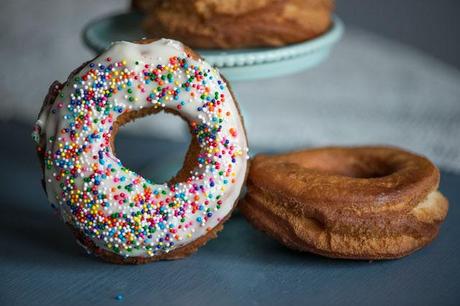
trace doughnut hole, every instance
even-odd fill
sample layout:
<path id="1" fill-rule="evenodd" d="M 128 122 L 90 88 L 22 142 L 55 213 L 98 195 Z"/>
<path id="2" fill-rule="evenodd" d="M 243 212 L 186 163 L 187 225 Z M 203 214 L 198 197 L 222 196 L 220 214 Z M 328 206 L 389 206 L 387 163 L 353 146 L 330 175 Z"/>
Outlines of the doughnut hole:
<path id="1" fill-rule="evenodd" d="M 121 115 L 114 124 L 112 136 L 112 149 L 115 154 L 121 161 L 124 166 L 156 184 L 161 184 L 167 182 L 176 182 L 185 180 L 188 176 L 190 172 L 197 164 L 196 160 L 200 149 L 195 137 L 192 138 L 187 121 L 176 113 L 154 110 L 156 109 L 142 109 L 144 110 L 131 112 Z M 144 130 L 152 130 L 152 137 L 145 133 L 138 133 Z M 174 133 L 161 133 L 166 128 L 175 131 Z"/>
<path id="2" fill-rule="evenodd" d="M 347 152 L 339 151 L 333 151 L 326 154 L 318 154 L 309 158 L 297 160 L 297 164 L 305 168 L 313 170 L 330 175 L 342 176 L 354 178 L 364 178 L 362 179 L 379 178 L 388 176 L 398 171 L 399 167 L 398 163 L 394 162 L 389 159 L 368 152 L 368 154 L 348 154 Z"/>

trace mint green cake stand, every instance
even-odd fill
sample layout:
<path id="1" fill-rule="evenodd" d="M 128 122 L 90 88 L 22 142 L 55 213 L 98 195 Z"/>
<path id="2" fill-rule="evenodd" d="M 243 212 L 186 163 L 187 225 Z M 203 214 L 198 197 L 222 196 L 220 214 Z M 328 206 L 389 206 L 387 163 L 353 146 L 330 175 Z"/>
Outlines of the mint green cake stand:
<path id="1" fill-rule="evenodd" d="M 332 48 L 338 41 L 343 34 L 344 26 L 339 18 L 334 16 L 331 28 L 321 36 L 301 43 L 275 48 L 240 49 L 236 50 L 196 50 L 210 63 L 218 68 L 229 81 L 251 80 L 276 77 L 293 73 L 308 69 L 322 62 L 329 54 Z M 106 49 L 112 42 L 121 40 L 132 41 L 141 39 L 147 36 L 141 29 L 142 14 L 130 12 L 101 18 L 88 24 L 83 31 L 83 39 L 88 47 L 98 53 Z"/>

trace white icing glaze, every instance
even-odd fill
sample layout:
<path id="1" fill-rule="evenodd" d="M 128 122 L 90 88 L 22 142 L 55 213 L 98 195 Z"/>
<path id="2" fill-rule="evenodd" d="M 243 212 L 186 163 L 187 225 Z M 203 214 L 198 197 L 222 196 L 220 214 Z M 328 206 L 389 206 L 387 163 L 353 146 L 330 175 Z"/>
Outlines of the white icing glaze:
<path id="1" fill-rule="evenodd" d="M 187 244 L 204 235 L 218 224 L 231 210 L 240 193 L 247 167 L 247 146 L 245 133 L 239 113 L 232 96 L 218 72 L 202 60 L 195 60 L 187 56 L 181 43 L 163 39 L 147 44 L 137 44 L 126 42 L 115 42 L 107 51 L 75 73 L 70 75 L 64 87 L 46 102 L 37 120 L 33 135 L 44 158 L 44 180 L 49 201 L 55 205 L 64 220 L 83 232 L 99 247 L 126 256 L 154 256 Z M 201 149 L 201 155 L 188 180 L 172 186 L 168 184 L 153 184 L 137 174 L 125 168 L 113 153 L 109 144 L 112 124 L 122 113 L 147 107 L 158 107 L 179 111 L 190 123 L 194 122 Z M 159 87 L 168 89 L 163 92 Z"/>

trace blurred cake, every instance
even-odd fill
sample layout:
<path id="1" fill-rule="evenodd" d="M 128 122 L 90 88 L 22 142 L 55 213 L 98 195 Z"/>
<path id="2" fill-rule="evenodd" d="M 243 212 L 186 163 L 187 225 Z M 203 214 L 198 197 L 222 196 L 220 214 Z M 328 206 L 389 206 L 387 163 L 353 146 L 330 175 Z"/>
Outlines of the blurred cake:
<path id="1" fill-rule="evenodd" d="M 133 0 L 132 4 L 133 8 L 144 13 L 145 17 L 143 24 L 144 29 L 149 36 L 154 38 L 163 37 L 177 39 L 194 48 L 216 48 L 227 49 L 261 47 L 272 47 L 301 42 L 315 37 L 327 31 L 331 24 L 331 13 L 334 7 L 334 1 L 327 0 L 224 0 Z"/>

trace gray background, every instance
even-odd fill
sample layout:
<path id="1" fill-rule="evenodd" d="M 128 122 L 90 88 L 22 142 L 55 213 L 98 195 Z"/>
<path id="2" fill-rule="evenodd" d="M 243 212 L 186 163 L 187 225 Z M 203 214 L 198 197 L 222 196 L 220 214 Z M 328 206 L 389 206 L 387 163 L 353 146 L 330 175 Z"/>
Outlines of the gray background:
<path id="1" fill-rule="evenodd" d="M 1 1 L 0 6 L 0 57 L 3 69 L 0 75 L 0 136 L 3 140 L 0 150 L 0 223 L 0 305 L 216 305 L 445 305 L 458 305 L 460 300 L 459 210 L 456 206 L 460 199 L 460 175 L 456 174 L 459 142 L 459 30 L 459 1 L 338 0 L 338 14 L 346 23 L 348 32 L 327 63 L 287 80 L 269 80 L 258 83 L 234 84 L 247 115 L 251 138 L 260 144 L 252 147 L 253 151 L 278 151 L 297 146 L 337 143 L 358 143 L 369 140 L 353 129 L 354 121 L 362 131 L 378 126 L 371 131 L 375 141 L 399 142 L 397 127 L 404 128 L 402 145 L 428 155 L 443 168 L 440 190 L 450 199 L 450 212 L 439 237 L 431 245 L 405 259 L 382 262 L 363 262 L 326 259 L 318 256 L 290 251 L 254 229 L 238 213 L 229 221 L 219 237 L 185 260 L 158 263 L 142 266 L 120 266 L 107 264 L 85 254 L 75 243 L 68 230 L 53 214 L 40 187 L 40 175 L 30 136 L 31 124 L 48 84 L 55 79 L 64 79 L 68 72 L 93 55 L 82 44 L 79 37 L 82 26 L 98 16 L 125 9 L 128 3 L 117 0 L 82 0 Z M 264 140 L 264 131 L 270 128 L 270 107 L 258 121 L 249 103 L 278 84 L 295 86 L 296 90 L 290 102 L 303 107 L 310 125 L 302 142 L 273 145 Z M 187 144 L 181 136 L 153 140 L 151 136 L 122 134 L 117 139 L 117 152 L 127 165 L 158 180 L 166 179 L 182 156 Z M 153 160 L 143 152 L 167 157 L 161 160 Z M 119 293 L 125 297 L 123 301 L 114 300 Z M 305 97 L 309 103 L 300 104 Z"/>
<path id="2" fill-rule="evenodd" d="M 338 15 L 344 19 L 347 25 L 356 25 L 388 38 L 396 40 L 415 47 L 460 69 L 460 19 L 458 15 L 460 11 L 460 0 L 387 0 L 383 1 L 375 0 L 339 0 L 336 2 Z"/>

